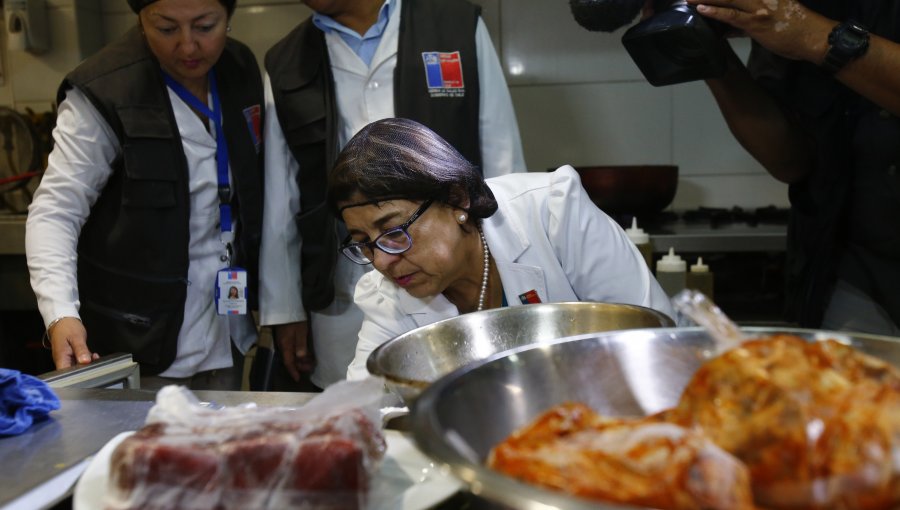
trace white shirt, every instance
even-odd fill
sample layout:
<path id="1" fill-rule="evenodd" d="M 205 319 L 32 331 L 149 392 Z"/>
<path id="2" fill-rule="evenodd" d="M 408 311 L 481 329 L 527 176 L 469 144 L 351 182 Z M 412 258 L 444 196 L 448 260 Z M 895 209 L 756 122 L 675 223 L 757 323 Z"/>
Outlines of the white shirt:
<path id="1" fill-rule="evenodd" d="M 80 90 L 72 88 L 59 106 L 56 128 L 53 133 L 55 146 L 48 160 L 48 167 L 34 196 L 26 223 L 26 255 L 32 284 L 45 325 L 62 316 L 77 316 L 80 305 L 77 281 L 77 245 L 81 230 L 113 171 L 111 164 L 121 153 L 119 142 L 108 124 Z M 179 334 L 176 361 L 160 376 L 171 377 L 187 377 L 199 372 L 232 366 L 230 337 L 243 352 L 255 341 L 255 329 L 249 316 L 218 316 L 215 311 L 213 294 L 216 272 L 225 265 L 218 259 L 225 251 L 219 238 L 216 153 L 214 134 L 170 88 L 169 94 L 189 168 L 190 228 L 188 280 L 183 322 Z M 87 330 L 88 348 L 91 344 L 91 331 Z"/>
<path id="2" fill-rule="evenodd" d="M 595 206 L 583 188 L 577 172 L 567 164 L 552 173 L 532 173 L 521 176 L 504 176 L 487 181 L 499 204 L 498 212 L 483 221 L 482 230 L 499 273 L 507 303 L 512 307 L 522 304 L 519 296 L 533 290 L 543 303 L 585 301 L 632 304 L 652 308 L 674 318 L 669 299 L 651 273 L 640 253 L 617 223 Z M 376 271 L 365 274 L 357 286 L 355 300 L 364 315 L 355 357 L 348 370 L 348 379 L 359 379 L 367 377 L 366 359 L 377 346 L 410 330 L 459 315 L 458 309 L 442 294 L 426 299 L 415 298 Z"/>
<path id="3" fill-rule="evenodd" d="M 294 217 L 300 211 L 300 198 L 296 177 L 300 170 L 287 145 L 277 117 L 269 77 L 264 80 L 266 106 L 265 201 L 261 254 L 260 319 L 264 326 L 308 320 L 301 298 L 300 252 L 301 244 Z M 397 1 L 370 66 L 366 66 L 337 33 L 325 34 L 335 82 L 338 117 L 338 142 L 342 148 L 356 132 L 371 122 L 394 116 L 393 74 L 397 58 L 401 2 Z M 484 23 L 479 18 L 475 33 L 480 86 L 479 117 L 483 169 L 486 178 L 526 170 L 519 132 L 511 99 L 500 63 Z M 312 313 L 311 330 L 318 366 L 310 379 L 321 388 L 345 378 L 347 364 L 352 360 L 363 315 L 352 301 L 357 280 L 371 268 L 354 264 L 338 255 L 335 300 L 328 308 Z"/>

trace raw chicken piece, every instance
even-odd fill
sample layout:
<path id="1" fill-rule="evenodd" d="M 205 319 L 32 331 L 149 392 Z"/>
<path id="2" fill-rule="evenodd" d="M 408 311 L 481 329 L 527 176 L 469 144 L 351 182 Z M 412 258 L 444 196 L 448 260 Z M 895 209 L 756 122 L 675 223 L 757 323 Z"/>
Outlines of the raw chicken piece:
<path id="1" fill-rule="evenodd" d="M 670 424 L 651 421 L 604 419 L 582 404 L 569 403 L 552 408 L 527 427 L 517 432 L 492 450 L 488 462 L 492 468 L 521 480 L 592 499 L 663 509 L 753 509 L 748 472 L 738 461 L 705 438 L 701 433 Z"/>

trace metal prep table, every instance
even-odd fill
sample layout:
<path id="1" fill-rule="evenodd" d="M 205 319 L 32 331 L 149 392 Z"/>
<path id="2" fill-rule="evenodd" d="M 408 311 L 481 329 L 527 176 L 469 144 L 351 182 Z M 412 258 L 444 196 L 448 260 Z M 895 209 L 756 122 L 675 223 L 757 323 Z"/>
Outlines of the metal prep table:
<path id="1" fill-rule="evenodd" d="M 49 419 L 35 425 L 23 435 L 0 438 L 0 474 L 4 482 L 0 486 L 0 509 L 30 509 L 49 508 L 70 496 L 75 482 L 86 467 L 89 459 L 117 434 L 140 428 L 154 402 L 156 392 L 137 390 L 57 388 L 55 392 L 61 401 L 61 409 L 51 413 Z M 262 406 L 298 406 L 311 399 L 316 393 L 194 391 L 199 399 L 229 406 L 252 402 Z"/>

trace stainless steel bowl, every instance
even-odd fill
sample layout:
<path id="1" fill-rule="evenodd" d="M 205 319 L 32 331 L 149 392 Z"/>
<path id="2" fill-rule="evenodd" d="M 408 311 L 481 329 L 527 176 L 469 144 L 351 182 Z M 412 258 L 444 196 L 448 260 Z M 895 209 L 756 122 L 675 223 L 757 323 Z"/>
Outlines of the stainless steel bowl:
<path id="1" fill-rule="evenodd" d="M 466 364 L 512 348 L 587 333 L 641 328 L 670 327 L 675 325 L 669 317 L 655 310 L 635 305 L 603 303 L 571 302 L 508 307 L 466 314 L 418 328 L 388 341 L 374 350 L 367 360 L 368 372 L 385 378 L 386 384 L 409 403 L 426 387 L 441 376 Z"/>
<path id="2" fill-rule="evenodd" d="M 429 386 L 412 404 L 411 427 L 418 447 L 433 459 L 447 466 L 466 483 L 474 494 L 514 509 L 571 509 L 622 508 L 614 505 L 604 505 L 519 482 L 487 468 L 483 463 L 492 447 L 554 405 L 567 401 L 580 401 L 608 416 L 638 416 L 653 413 L 673 406 L 696 369 L 713 354 L 714 342 L 702 328 L 668 328 L 583 335 L 536 346 L 517 348 L 456 370 Z M 810 330 L 756 327 L 742 329 L 747 335 L 761 336 L 782 332 L 795 334 L 812 341 L 833 338 L 900 367 L 900 338 Z"/>

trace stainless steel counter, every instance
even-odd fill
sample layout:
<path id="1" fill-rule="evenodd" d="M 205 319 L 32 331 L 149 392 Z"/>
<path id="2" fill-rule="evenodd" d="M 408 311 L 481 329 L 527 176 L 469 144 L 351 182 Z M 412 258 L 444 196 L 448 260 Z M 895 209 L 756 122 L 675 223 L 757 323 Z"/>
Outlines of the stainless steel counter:
<path id="1" fill-rule="evenodd" d="M 23 435 L 0 438 L 0 458 L 4 461 L 0 471 L 3 482 L 0 486 L 0 508 L 11 506 L 21 507 L 22 498 L 35 496 L 34 492 L 51 493 L 41 485 L 58 478 L 63 483 L 62 479 L 75 470 L 84 470 L 83 461 L 96 453 L 105 444 L 119 433 L 140 428 L 155 398 L 155 392 L 138 390 L 88 389 L 61 388 L 54 390 L 61 400 L 61 409 L 51 413 L 49 419 L 34 426 Z M 197 398 L 225 405 L 236 405 L 253 401 L 261 406 L 299 406 L 317 394 L 308 393 L 196 391 Z M 44 505 L 39 508 L 47 508 L 67 497 L 73 488 L 74 478 L 63 487 L 55 487 L 58 496 L 43 500 Z"/>
<path id="2" fill-rule="evenodd" d="M 713 228 L 706 224 L 692 224 L 679 221 L 670 225 L 656 229 L 647 229 L 654 253 L 666 253 L 671 246 L 678 253 L 717 252 L 775 252 L 786 251 L 787 226 L 783 225 L 769 224 L 760 224 L 753 226 L 742 223 L 727 224 Z"/>

